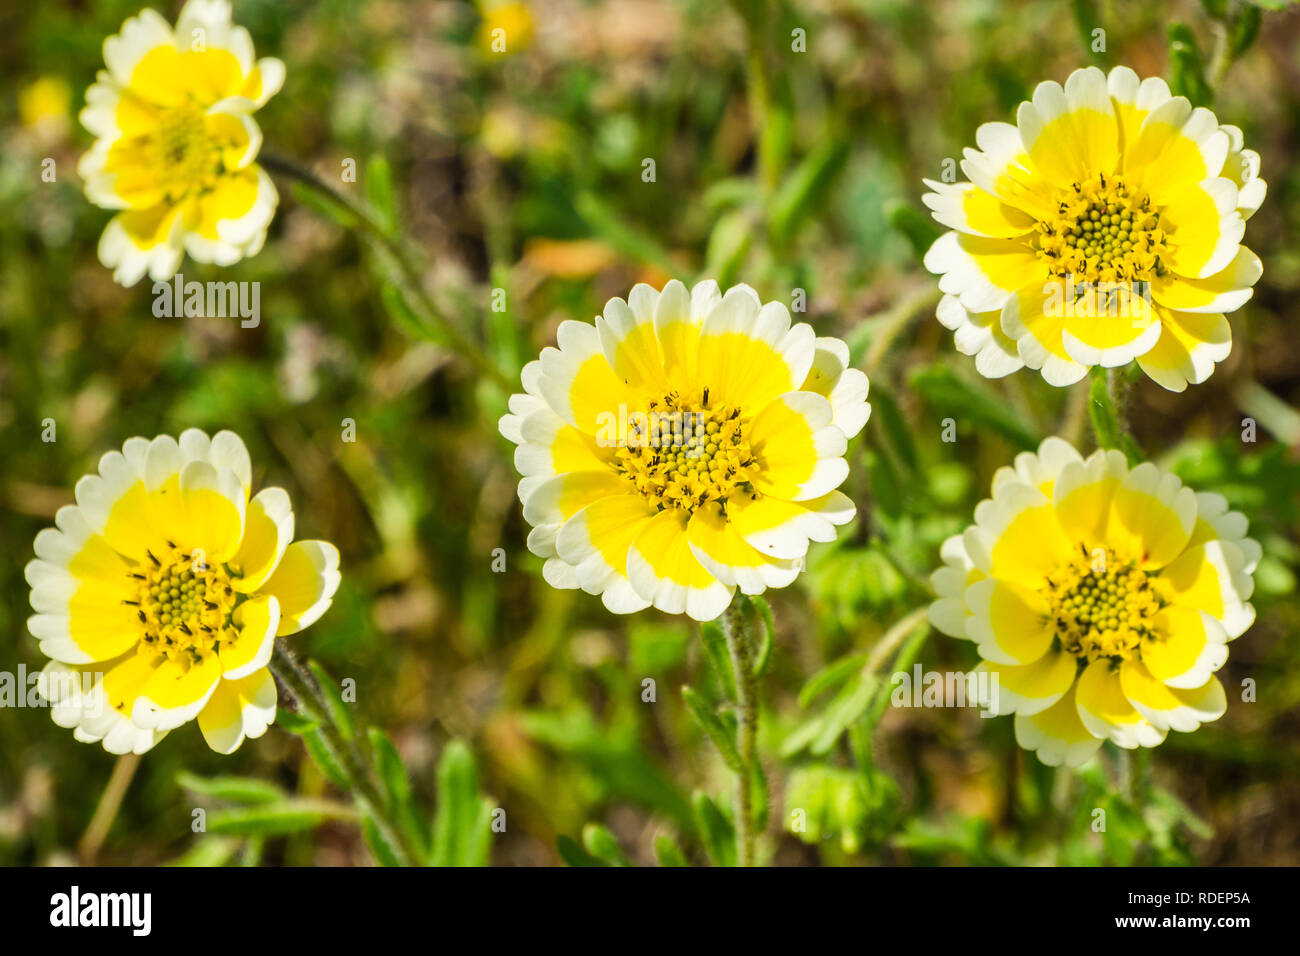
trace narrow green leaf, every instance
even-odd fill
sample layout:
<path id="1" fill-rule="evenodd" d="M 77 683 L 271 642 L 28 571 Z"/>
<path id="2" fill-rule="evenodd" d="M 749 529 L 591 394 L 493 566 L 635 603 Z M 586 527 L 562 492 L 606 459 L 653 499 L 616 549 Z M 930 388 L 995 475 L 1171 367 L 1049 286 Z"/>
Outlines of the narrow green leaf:
<path id="1" fill-rule="evenodd" d="M 708 621 L 701 625 L 701 639 L 712 668 L 718 678 L 724 694 L 728 700 L 735 700 L 736 696 L 735 676 L 732 669 L 725 637 L 720 624 L 716 621 Z"/>
<path id="2" fill-rule="evenodd" d="M 662 833 L 654 839 L 654 848 L 658 864 L 662 867 L 689 867 L 690 865 L 679 845 L 672 837 Z"/>
<path id="3" fill-rule="evenodd" d="M 709 858 L 716 867 L 732 867 L 736 866 L 734 828 L 714 802 L 704 793 L 696 792 L 692 800 L 696 823 Z"/>
<path id="4" fill-rule="evenodd" d="M 772 199 L 770 209 L 770 224 L 773 239 L 778 245 L 788 243 L 800 226 L 823 206 L 837 177 L 844 167 L 850 153 L 850 144 L 847 139 L 841 138 L 825 142 L 813 150 L 783 181 Z"/>
<path id="5" fill-rule="evenodd" d="M 361 828 L 365 842 L 379 864 L 386 867 L 397 867 L 402 865 L 399 852 L 385 836 L 381 828 L 377 823 L 372 814 L 367 811 L 362 813 Z"/>
<path id="6" fill-rule="evenodd" d="M 895 199 L 884 204 L 884 213 L 890 225 L 908 241 L 917 259 L 923 259 L 928 250 L 943 232 L 942 228 L 927 215 L 908 202 Z"/>
<path id="7" fill-rule="evenodd" d="M 591 855 L 569 836 L 561 835 L 557 840 L 557 850 L 565 863 L 571 867 L 602 867 L 607 865 L 601 860 Z"/>
<path id="8" fill-rule="evenodd" d="M 1206 80 L 1205 63 L 1194 35 L 1187 25 L 1175 22 L 1168 27 L 1170 75 L 1170 86 L 1174 94 L 1185 96 L 1195 106 L 1211 107 L 1213 101 L 1213 91 Z"/>
<path id="9" fill-rule="evenodd" d="M 321 723 L 319 719 L 306 717 L 294 711 L 282 707 L 277 709 L 275 723 L 287 732 L 299 735 L 304 735 L 318 728 Z"/>
<path id="10" fill-rule="evenodd" d="M 374 755 L 379 778 L 390 808 L 398 808 L 410 798 L 410 784 L 405 767 L 391 739 L 379 728 L 371 728 L 368 732 L 369 741 Z"/>
<path id="11" fill-rule="evenodd" d="M 343 792 L 349 792 L 351 788 L 347 777 L 332 751 L 319 730 L 315 730 L 307 733 L 302 736 L 305 748 L 317 766 L 334 785 Z"/>
<path id="12" fill-rule="evenodd" d="M 873 675 L 861 674 L 845 684 L 827 707 L 820 730 L 808 746 L 811 752 L 819 756 L 827 753 L 839 737 L 864 711 L 870 702 L 878 685 L 878 679 Z"/>
<path id="13" fill-rule="evenodd" d="M 763 596 L 753 596 L 749 599 L 757 611 L 762 625 L 762 631 L 753 657 L 752 672 L 755 678 L 762 678 L 770 665 L 775 639 L 775 627 L 771 607 Z"/>
<path id="14" fill-rule="evenodd" d="M 715 221 L 709 235 L 705 258 L 707 275 L 716 276 L 720 284 L 724 285 L 733 281 L 750 249 L 755 231 L 754 217 L 750 210 L 742 208 L 726 212 Z"/>
<path id="15" fill-rule="evenodd" d="M 240 804 L 253 804 L 268 803 L 288 798 L 288 794 L 273 784 L 253 778 L 234 776 L 203 777 L 183 771 L 176 775 L 176 781 L 183 788 L 205 796 Z"/>
<path id="16" fill-rule="evenodd" d="M 210 811 L 207 815 L 207 833 L 244 836 L 270 836 L 287 834 L 313 829 L 328 821 L 353 819 L 356 813 L 351 807 L 328 801 L 309 799 L 291 799 L 268 804 Z"/>
<path id="17" fill-rule="evenodd" d="M 595 823 L 588 823 L 583 829 L 583 845 L 587 852 L 597 859 L 609 866 L 626 867 L 631 865 L 613 833 L 605 826 Z"/>
<path id="18" fill-rule="evenodd" d="M 912 387 L 930 402 L 937 412 L 953 417 L 957 421 L 972 421 L 989 427 L 1024 449 L 1036 448 L 1041 439 L 1001 397 L 995 396 L 988 386 L 961 377 L 945 365 L 936 363 L 916 370 L 908 376 Z"/>
<path id="19" fill-rule="evenodd" d="M 683 686 L 682 695 L 693 717 L 713 741 L 729 767 L 736 772 L 741 772 L 743 765 L 733 733 L 727 729 L 710 706 L 691 687 Z"/>
<path id="20" fill-rule="evenodd" d="M 346 229 L 355 229 L 358 224 L 357 217 L 348 207 L 336 201 L 331 197 L 301 182 L 295 181 L 290 188 L 298 201 L 326 219 Z"/>
<path id="21" fill-rule="evenodd" d="M 437 768 L 437 803 L 431 861 L 434 866 L 481 866 L 486 864 L 490 849 L 492 804 L 480 793 L 475 759 L 469 749 L 462 741 L 452 740 L 444 749 Z"/>
<path id="22" fill-rule="evenodd" d="M 320 686 L 331 721 L 336 725 L 345 740 L 350 740 L 355 736 L 356 727 L 350 706 L 343 700 L 338 686 L 334 679 L 319 665 L 313 660 L 307 663 Z"/>
<path id="23" fill-rule="evenodd" d="M 801 708 L 806 708 L 822 693 L 842 683 L 865 664 L 868 655 L 864 652 L 844 656 L 824 667 L 809 678 L 799 692 L 798 703 Z"/>
<path id="24" fill-rule="evenodd" d="M 364 176 L 364 185 L 367 199 L 378 222 L 388 233 L 395 233 L 398 228 L 398 221 L 392 172 L 386 157 L 376 154 L 369 161 Z"/>
<path id="25" fill-rule="evenodd" d="M 225 865 L 233 856 L 243 842 L 239 838 L 207 835 L 198 840 L 192 847 L 180 856 L 164 864 L 164 866 L 185 867 L 217 867 Z"/>

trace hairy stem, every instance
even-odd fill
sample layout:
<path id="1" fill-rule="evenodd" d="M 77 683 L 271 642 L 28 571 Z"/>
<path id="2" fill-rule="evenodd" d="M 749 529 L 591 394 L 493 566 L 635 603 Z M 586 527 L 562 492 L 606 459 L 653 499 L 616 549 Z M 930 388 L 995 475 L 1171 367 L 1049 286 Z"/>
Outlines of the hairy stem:
<path id="1" fill-rule="evenodd" d="M 353 798 L 360 808 L 370 816 L 403 865 L 416 866 L 423 855 L 411 842 L 404 828 L 392 819 L 385 799 L 376 784 L 369 752 L 363 755 L 343 734 L 333 721 L 322 690 L 311 673 L 282 642 L 276 641 L 270 667 L 276 679 L 289 693 L 294 700 L 297 712 L 308 719 L 319 720 L 322 741 L 347 780 Z"/>
<path id="2" fill-rule="evenodd" d="M 758 685 L 753 672 L 753 658 L 748 631 L 739 602 L 733 602 L 723 614 L 722 624 L 735 678 L 738 715 L 738 736 L 737 745 L 742 765 L 736 781 L 735 818 L 737 865 L 743 867 L 753 866 L 755 844 L 753 794 L 753 778 L 756 771 L 757 751 L 756 746 Z"/>
<path id="3" fill-rule="evenodd" d="M 442 313 L 424 286 L 416 260 L 407 242 L 382 225 L 365 206 L 327 184 L 308 168 L 294 161 L 272 154 L 262 153 L 259 160 L 265 168 L 278 175 L 301 184 L 347 210 L 365 237 L 385 253 L 396 265 L 406 289 L 419 309 L 422 328 L 430 339 L 443 341 L 452 349 L 473 363 L 475 367 L 508 392 L 513 384 L 476 343 Z"/>

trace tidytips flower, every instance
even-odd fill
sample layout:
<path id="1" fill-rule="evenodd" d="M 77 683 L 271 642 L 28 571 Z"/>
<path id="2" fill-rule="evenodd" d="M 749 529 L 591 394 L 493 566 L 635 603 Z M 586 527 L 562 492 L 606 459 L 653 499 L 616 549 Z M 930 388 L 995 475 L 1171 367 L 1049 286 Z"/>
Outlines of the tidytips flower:
<path id="1" fill-rule="evenodd" d="M 660 293 L 644 284 L 607 303 L 594 325 L 568 320 L 558 327 L 558 348 L 548 348 L 521 373 L 526 394 L 513 395 L 499 429 L 515 445 L 524 517 L 534 527 L 527 545 L 545 560 L 544 577 L 554 586 L 600 594 L 609 610 L 626 614 L 649 606 L 707 621 L 725 610 L 737 586 L 748 595 L 787 585 L 796 577 L 811 541 L 830 541 L 855 512 L 849 497 L 835 490 L 847 476 L 846 443 L 868 420 L 867 377 L 849 366 L 849 351 L 840 339 L 816 337 L 808 323 L 794 324 L 785 305 L 761 302 L 754 290 L 741 284 L 721 295 L 715 281 L 701 282 L 691 290 L 673 280 Z"/>
<path id="2" fill-rule="evenodd" d="M 1049 765 L 1084 763 L 1106 738 L 1125 748 L 1160 745 L 1169 730 L 1189 732 L 1225 713 L 1225 690 L 1214 675 L 1227 659 L 1229 643 L 1253 623 L 1252 575 L 1262 551 L 1247 535 L 1247 521 L 1215 493 L 1196 493 L 1149 462 L 1130 468 L 1121 452 L 1099 450 L 1086 459 L 1061 438 L 1047 438 L 1036 453 L 1023 453 L 993 476 L 992 497 L 975 508 L 975 525 L 942 545 L 943 566 L 931 578 L 939 599 L 928 609 L 931 622 L 944 633 L 974 641 L 983 660 L 979 667 L 997 678 L 989 705 L 999 714 L 1015 713 L 1016 740 Z"/>
<path id="3" fill-rule="evenodd" d="M 340 580 L 337 549 L 326 541 L 293 541 L 294 517 L 288 496 L 281 488 L 265 488 L 250 500 L 251 462 L 241 438 L 226 430 L 210 437 L 194 428 L 179 437 L 133 438 L 101 458 L 98 473 L 81 478 L 75 489 L 76 504 L 59 509 L 55 528 L 43 530 L 35 539 L 36 558 L 25 568 L 35 612 L 27 625 L 50 660 L 37 686 L 52 705 L 53 720 L 86 742 L 100 741 L 110 753 L 145 752 L 170 730 L 196 717 L 210 748 L 229 754 L 247 737 L 259 737 L 275 718 L 276 687 L 267 667 L 276 637 L 295 633 L 317 620 L 328 608 Z"/>
<path id="4" fill-rule="evenodd" d="M 1245 304 L 1262 272 L 1259 259 L 1241 243 L 1245 221 L 1261 204 L 1266 190 L 1256 152 L 1244 149 L 1241 130 L 1220 124 L 1213 113 L 1172 95 L 1166 83 L 1117 66 L 1108 76 L 1093 67 L 1074 72 L 1064 85 L 1044 81 L 1018 110 L 1016 125 L 989 122 L 976 131 L 977 150 L 967 148 L 962 167 L 970 182 L 949 184 L 925 180 L 932 191 L 923 197 L 936 219 L 951 230 L 935 242 L 925 257 L 926 268 L 941 276 L 940 322 L 956 332 L 956 344 L 986 377 L 999 377 L 1027 366 L 1058 387 L 1077 382 L 1091 366 L 1116 367 L 1135 359 L 1150 378 L 1174 392 L 1204 381 L 1231 351 L 1231 331 L 1224 314 Z"/>
<path id="5" fill-rule="evenodd" d="M 228 0 L 189 0 L 174 29 L 151 8 L 125 21 L 120 32 L 104 41 L 105 69 L 88 91 L 80 121 L 97 139 L 77 165 L 88 198 L 99 207 L 121 210 L 107 225 L 99 244 L 99 258 L 121 285 L 132 286 L 147 272 L 155 281 L 175 275 L 185 253 L 197 262 L 229 265 L 260 250 L 279 198 L 269 176 L 255 163 L 263 137 L 252 115 L 280 88 L 286 72 L 282 62 L 268 57 L 256 61 L 248 31 L 232 24 Z"/>

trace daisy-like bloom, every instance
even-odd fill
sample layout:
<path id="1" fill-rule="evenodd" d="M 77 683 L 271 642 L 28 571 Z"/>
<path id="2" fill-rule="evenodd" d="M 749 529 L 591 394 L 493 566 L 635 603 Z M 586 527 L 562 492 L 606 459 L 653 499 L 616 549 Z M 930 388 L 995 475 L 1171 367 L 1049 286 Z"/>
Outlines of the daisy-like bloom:
<path id="1" fill-rule="evenodd" d="M 151 8 L 125 21 L 120 32 L 103 43 L 106 68 L 88 90 L 80 121 L 97 139 L 77 165 L 88 198 L 99 207 L 121 210 L 107 225 L 99 244 L 99 258 L 121 285 L 132 286 L 147 272 L 155 281 L 175 275 L 185 254 L 198 262 L 227 266 L 260 250 L 279 198 L 269 176 L 255 163 L 263 137 L 252 115 L 282 86 L 285 64 L 273 57 L 256 60 L 248 30 L 232 24 L 228 0 L 189 0 L 174 29 Z"/>
<path id="2" fill-rule="evenodd" d="M 929 608 L 930 621 L 944 633 L 976 642 L 982 669 L 998 678 L 987 705 L 1000 714 L 1014 713 L 1016 739 L 1048 765 L 1081 765 L 1108 739 L 1125 748 L 1160 745 L 1169 730 L 1189 732 L 1225 713 L 1225 690 L 1214 675 L 1227 659 L 1227 644 L 1253 623 L 1252 574 L 1262 554 L 1258 544 L 1246 536 L 1247 520 L 1216 493 L 1196 493 L 1149 462 L 1130 468 L 1121 452 L 1100 450 L 1085 459 L 1067 442 L 1053 436 L 994 475 L 991 498 L 975 508 L 975 525 L 942 545 L 943 566 L 931 578 L 939 598 Z"/>
<path id="3" fill-rule="evenodd" d="M 722 294 L 712 280 L 689 289 L 673 280 L 659 292 L 641 283 L 626 298 L 611 299 L 593 324 L 567 320 L 558 329 L 558 348 L 548 348 L 521 373 L 525 393 L 512 396 L 499 430 L 514 443 L 525 519 L 533 526 L 527 546 L 545 560 L 544 577 L 551 585 L 601 594 L 606 607 L 619 614 L 650 607 L 709 621 L 725 610 L 737 587 L 748 595 L 787 585 L 796 577 L 811 541 L 830 541 L 855 512 L 850 499 L 834 489 L 847 477 L 846 443 L 868 420 L 867 377 L 849 366 L 848 346 L 836 338 L 817 338 L 808 323 L 793 324 L 784 304 L 762 303 L 754 290 L 741 284 Z"/>
<path id="4" fill-rule="evenodd" d="M 1204 381 L 1230 352 L 1231 334 L 1225 315 L 1247 302 L 1262 271 L 1259 259 L 1241 243 L 1245 222 L 1260 205 L 1266 191 L 1256 152 L 1244 149 L 1241 130 L 1219 124 L 1213 113 L 1172 95 L 1166 83 L 1117 66 L 1108 76 L 1093 66 L 1073 72 L 1064 86 L 1044 81 L 1018 110 L 1016 124 L 988 123 L 976 130 L 977 149 L 966 149 L 962 169 L 970 182 L 948 184 L 925 180 L 932 191 L 923 198 L 937 220 L 951 230 L 938 239 L 924 258 L 927 269 L 941 276 L 940 322 L 955 331 L 958 350 L 975 357 L 978 371 L 997 378 L 1027 366 L 1058 387 L 1075 383 L 1093 366 L 1116 367 L 1136 359 L 1150 378 L 1174 392 Z"/>
<path id="5" fill-rule="evenodd" d="M 267 667 L 276 637 L 293 634 L 315 622 L 327 609 L 340 580 L 338 551 L 326 541 L 293 541 L 294 517 L 287 492 L 271 486 L 250 499 L 250 458 L 240 437 L 226 430 L 213 436 L 192 428 L 179 437 L 133 438 L 101 458 L 97 473 L 82 478 L 75 487 L 76 504 L 59 509 L 53 527 L 35 537 L 36 558 L 25 568 L 35 612 L 28 625 L 49 661 L 37 687 L 52 704 L 52 719 L 84 742 L 100 741 L 110 753 L 144 753 L 173 728 L 195 718 L 211 749 L 225 754 L 236 750 L 245 738 L 261 736 L 276 714 L 276 687 Z"/>

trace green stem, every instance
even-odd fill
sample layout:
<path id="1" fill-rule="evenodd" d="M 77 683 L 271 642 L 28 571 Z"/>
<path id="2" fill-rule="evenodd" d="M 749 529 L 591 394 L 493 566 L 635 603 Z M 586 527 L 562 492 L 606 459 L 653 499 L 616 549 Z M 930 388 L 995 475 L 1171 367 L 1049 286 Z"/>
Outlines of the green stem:
<path id="1" fill-rule="evenodd" d="M 386 800 L 376 785 L 369 753 L 361 755 L 332 720 L 323 692 L 310 672 L 284 643 L 276 641 L 270 667 L 277 681 L 293 698 L 297 712 L 306 718 L 318 721 L 322 741 L 347 780 L 354 800 L 362 811 L 369 814 L 387 843 L 392 846 L 400 862 L 408 867 L 418 865 L 422 855 L 411 842 L 404 828 L 391 818 Z"/>
<path id="2" fill-rule="evenodd" d="M 750 867 L 754 865 L 754 848 L 755 842 L 753 796 L 753 778 L 756 771 L 757 751 L 756 744 L 758 683 L 753 671 L 753 658 L 748 631 L 739 602 L 733 602 L 723 614 L 722 625 L 735 677 L 738 718 L 738 734 L 737 745 L 742 765 L 736 781 L 735 820 L 737 866 Z"/>
<path id="3" fill-rule="evenodd" d="M 326 183 L 307 167 L 286 158 L 263 152 L 258 160 L 267 170 L 301 184 L 347 210 L 357 223 L 365 237 L 382 250 L 396 265 L 406 288 L 419 307 L 426 335 L 435 340 L 441 339 L 452 349 L 473 363 L 478 370 L 488 376 L 506 391 L 511 391 L 514 386 L 504 374 L 469 337 L 443 315 L 424 286 L 416 259 L 405 240 L 384 227 L 366 207 Z"/>

